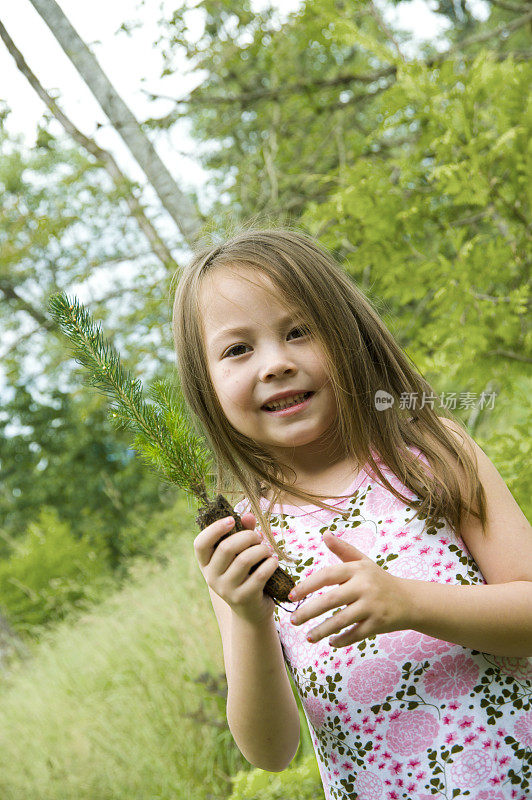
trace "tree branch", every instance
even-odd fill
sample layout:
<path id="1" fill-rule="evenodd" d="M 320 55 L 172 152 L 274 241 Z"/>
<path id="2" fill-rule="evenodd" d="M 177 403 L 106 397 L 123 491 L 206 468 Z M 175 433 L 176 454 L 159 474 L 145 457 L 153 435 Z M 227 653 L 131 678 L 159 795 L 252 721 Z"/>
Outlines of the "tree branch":
<path id="1" fill-rule="evenodd" d="M 19 295 L 14 287 L 6 282 L 0 280 L 0 290 L 8 300 L 14 300 L 18 305 L 17 310 L 25 311 L 40 324 L 38 326 L 20 336 L 8 347 L 4 353 L 0 354 L 0 362 L 16 350 L 20 344 L 42 330 L 43 326 L 46 330 L 54 331 L 57 330 L 54 320 L 45 317 L 27 301 Z M 110 292 L 102 297 L 84 303 L 85 307 L 90 308 L 94 305 L 102 304 L 105 305 L 108 301 L 124 295 L 129 292 L 134 292 L 138 291 L 138 287 L 135 286 L 131 287 L 121 287 Z M 149 291 L 161 285 L 159 279 L 152 284 L 142 288 L 146 291 Z"/>
<path id="2" fill-rule="evenodd" d="M 41 99 L 60 123 L 68 134 L 100 162 L 110 175 L 119 190 L 123 190 L 130 182 L 123 173 L 111 153 L 102 148 L 79 130 L 59 107 L 54 99 L 48 94 L 26 62 L 0 20 L 0 36 L 19 69 Z M 167 270 L 175 271 L 177 266 L 169 250 L 146 215 L 144 209 L 132 190 L 128 190 L 125 199 L 131 214 L 137 221 L 141 229 L 149 241 L 154 253 L 161 261 Z"/>
<path id="3" fill-rule="evenodd" d="M 488 0 L 491 4 L 499 7 L 511 12 L 520 14 L 526 11 L 527 6 L 508 2 L 505 0 Z"/>
<path id="4" fill-rule="evenodd" d="M 397 71 L 396 65 L 390 65 L 369 73 L 349 74 L 338 75 L 333 78 L 314 80 L 310 82 L 303 80 L 272 88 L 245 90 L 237 95 L 211 95 L 201 96 L 201 85 L 195 88 L 187 97 L 180 100 L 163 95 L 145 92 L 151 100 L 164 99 L 174 100 L 176 104 L 198 105 L 239 104 L 244 107 L 257 100 L 266 99 L 278 99 L 282 96 L 312 91 L 317 89 L 348 85 L 354 82 L 370 84 L 384 77 L 395 76 Z M 429 68 L 444 61 L 451 55 L 467 55 L 462 52 L 464 48 L 487 41 L 492 38 L 507 34 L 527 24 L 532 18 L 532 10 L 509 22 L 505 22 L 497 27 L 462 40 L 445 51 L 420 62 Z M 186 116 L 186 111 L 182 114 L 173 112 L 160 118 L 149 118 L 144 124 L 168 125 L 180 116 Z M 531 55 L 526 50 L 522 57 L 527 58 Z M 512 54 L 504 54 L 505 58 Z"/>
<path id="5" fill-rule="evenodd" d="M 486 355 L 499 355 L 511 359 L 526 363 L 532 363 L 532 359 L 522 354 L 517 353 L 501 349 L 494 349 L 496 350 L 487 351 Z"/>
<path id="6" fill-rule="evenodd" d="M 463 48 L 474 44 L 478 44 L 488 40 L 494 37 L 498 37 L 505 33 L 509 33 L 523 26 L 532 19 L 532 9 L 528 12 L 510 22 L 506 22 L 497 27 L 465 39 L 454 45 L 446 51 L 428 59 L 425 65 L 431 66 L 444 60 L 450 55 L 460 53 Z"/>
<path id="7" fill-rule="evenodd" d="M 398 55 L 405 64 L 408 61 L 402 52 L 393 32 L 388 26 L 383 17 L 380 11 L 372 0 L 371 1 L 368 10 L 369 12 L 374 18 L 378 26 L 383 33 L 392 44 Z"/>
<path id="8" fill-rule="evenodd" d="M 41 330 L 41 326 L 37 326 L 30 331 L 20 336 L 7 348 L 5 352 L 0 355 L 0 362 L 9 356 L 12 352 L 16 351 L 19 345 L 24 341 L 32 337 L 33 335 Z"/>
<path id="9" fill-rule="evenodd" d="M 487 411 L 487 404 L 482 407 L 478 404 L 472 408 L 472 409 L 467 422 L 467 427 L 471 435 L 474 436 L 477 428 L 481 420 L 481 416 Z M 481 394 L 482 397 L 490 394 L 497 389 L 494 380 L 489 380 L 485 388 Z"/>
<path id="10" fill-rule="evenodd" d="M 360 104 L 368 102 L 391 87 L 392 83 L 391 81 L 370 92 L 360 92 L 345 101 L 337 101 L 337 102 L 325 105 L 319 108 L 319 112 L 331 111 L 343 109 L 354 104 Z M 364 130 L 359 123 L 358 129 L 367 136 L 369 131 Z M 356 124 L 353 120 L 351 124 Z"/>
<path id="11" fill-rule="evenodd" d="M 187 244 L 192 245 L 203 226 L 203 219 L 187 192 L 182 191 L 129 107 L 117 91 L 91 50 L 79 35 L 56 0 L 29 0 L 49 29 L 89 89 L 112 124 L 114 129 L 122 139 L 146 176 L 165 209 L 172 218 L 181 232 Z"/>
<path id="12" fill-rule="evenodd" d="M 19 309 L 24 310 L 38 322 L 40 326 L 45 328 L 47 330 L 56 330 L 56 326 L 55 323 L 44 315 L 39 310 L 35 308 L 27 301 L 18 294 L 14 286 L 6 281 L 5 279 L 0 279 L 0 290 L 4 295 L 7 300 L 14 300 L 18 305 Z"/>
<path id="13" fill-rule="evenodd" d="M 511 302 L 512 298 L 505 296 L 494 296 L 477 292 L 471 289 L 470 292 L 475 298 L 492 302 L 495 304 L 502 302 Z"/>

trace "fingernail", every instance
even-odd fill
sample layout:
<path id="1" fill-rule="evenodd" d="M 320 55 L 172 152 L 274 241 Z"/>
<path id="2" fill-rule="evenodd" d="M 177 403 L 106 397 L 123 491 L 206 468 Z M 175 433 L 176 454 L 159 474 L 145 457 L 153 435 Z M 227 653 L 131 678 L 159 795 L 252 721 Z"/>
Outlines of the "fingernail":
<path id="1" fill-rule="evenodd" d="M 288 598 L 291 600 L 294 600 L 296 596 L 296 594 L 295 590 L 293 590 L 288 594 Z"/>
<path id="2" fill-rule="evenodd" d="M 229 528 L 229 526 L 234 524 L 234 519 L 233 517 L 229 517 L 225 519 L 224 518 L 224 522 Z"/>

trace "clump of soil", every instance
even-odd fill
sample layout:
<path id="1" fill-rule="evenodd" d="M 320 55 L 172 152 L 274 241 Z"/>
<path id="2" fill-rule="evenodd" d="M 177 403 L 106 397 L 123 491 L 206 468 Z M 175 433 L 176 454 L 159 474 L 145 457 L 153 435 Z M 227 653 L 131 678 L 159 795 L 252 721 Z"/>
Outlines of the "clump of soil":
<path id="1" fill-rule="evenodd" d="M 201 531 L 217 520 L 232 516 L 235 520 L 235 525 L 233 529 L 219 538 L 216 547 L 224 538 L 244 529 L 240 518 L 223 495 L 219 494 L 215 499 L 204 504 L 200 507 L 196 521 Z M 275 571 L 267 581 L 264 590 L 274 600 L 288 601 L 288 594 L 295 585 L 294 580 L 281 567 L 277 567 Z M 251 567 L 250 574 L 264 562 L 266 558 Z"/>

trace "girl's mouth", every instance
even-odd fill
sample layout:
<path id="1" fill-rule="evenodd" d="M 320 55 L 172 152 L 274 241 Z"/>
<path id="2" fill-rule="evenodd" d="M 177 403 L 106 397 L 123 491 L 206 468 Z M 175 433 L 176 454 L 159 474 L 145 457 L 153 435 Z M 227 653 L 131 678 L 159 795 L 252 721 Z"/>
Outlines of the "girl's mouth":
<path id="1" fill-rule="evenodd" d="M 294 414 L 308 406 L 312 397 L 314 394 L 314 392 L 306 392 L 304 398 L 302 401 L 294 405 L 289 406 L 283 409 L 273 410 L 268 409 L 265 407 L 261 408 L 269 414 L 279 416 L 288 416 Z"/>

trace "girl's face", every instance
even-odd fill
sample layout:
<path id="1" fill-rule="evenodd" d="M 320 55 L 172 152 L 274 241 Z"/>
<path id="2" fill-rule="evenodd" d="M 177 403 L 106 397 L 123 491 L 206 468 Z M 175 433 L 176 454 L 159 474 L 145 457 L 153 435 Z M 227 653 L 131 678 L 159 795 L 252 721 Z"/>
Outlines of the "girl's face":
<path id="1" fill-rule="evenodd" d="M 331 463 L 327 432 L 337 415 L 336 401 L 328 376 L 322 348 L 306 333 L 303 320 L 275 299 L 280 295 L 269 278 L 256 270 L 239 266 L 217 268 L 207 276 L 203 284 L 200 299 L 203 316 L 204 338 L 210 377 L 224 413 L 235 429 L 262 445 L 283 463 L 299 468 L 300 474 L 309 474 Z M 314 393 L 304 408 L 286 416 L 266 412 L 262 406 L 273 396 L 284 391 L 310 391 Z M 264 288 L 273 289 L 273 296 Z M 230 332 L 234 327 L 242 330 Z"/>

